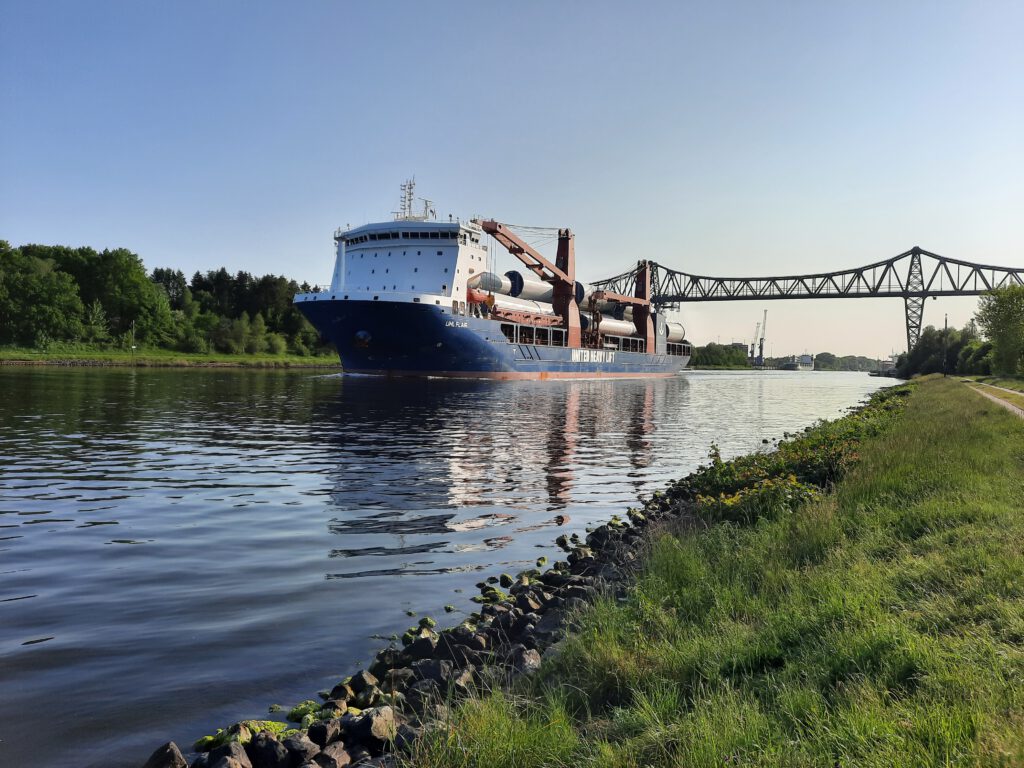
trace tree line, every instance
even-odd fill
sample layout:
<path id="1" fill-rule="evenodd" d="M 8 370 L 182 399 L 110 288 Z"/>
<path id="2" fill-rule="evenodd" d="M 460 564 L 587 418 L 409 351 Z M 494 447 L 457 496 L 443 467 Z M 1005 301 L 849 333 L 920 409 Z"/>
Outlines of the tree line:
<path id="1" fill-rule="evenodd" d="M 140 257 L 126 249 L 99 250 L 61 246 L 25 245 L 15 248 L 0 240 L 0 344 L 45 349 L 57 344 L 85 345 L 94 348 L 126 348 L 131 345 L 196 353 L 319 354 L 331 351 L 291 301 L 295 293 L 312 290 L 308 284 L 273 275 L 257 277 L 241 270 L 232 276 L 226 269 L 196 273 L 188 280 L 181 270 L 158 268 L 148 273 Z"/>
<path id="2" fill-rule="evenodd" d="M 1024 286 L 1013 286 L 982 294 L 979 307 L 972 321 L 962 329 L 925 327 L 919 340 L 910 351 L 899 356 L 897 362 L 897 373 L 903 378 L 932 373 L 975 375 L 1024 375 Z"/>
<path id="3" fill-rule="evenodd" d="M 749 365 L 746 346 L 727 344 L 720 344 L 712 342 L 706 345 L 693 348 L 690 365 L 700 367 L 719 367 L 726 368 L 745 367 Z"/>

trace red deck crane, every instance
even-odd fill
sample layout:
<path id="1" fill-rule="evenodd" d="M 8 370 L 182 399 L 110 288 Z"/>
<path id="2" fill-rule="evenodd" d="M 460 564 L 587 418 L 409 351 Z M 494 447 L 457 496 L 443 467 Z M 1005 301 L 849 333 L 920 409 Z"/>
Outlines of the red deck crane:
<path id="1" fill-rule="evenodd" d="M 566 345 L 571 348 L 582 347 L 582 331 L 579 308 L 576 302 L 574 235 L 569 229 L 559 229 L 556 256 L 554 264 L 511 231 L 508 226 L 494 220 L 482 220 L 478 222 L 482 229 L 515 256 L 541 280 L 553 285 L 552 307 L 562 320 L 562 326 L 566 331 Z M 634 305 L 633 321 L 638 333 L 646 342 L 646 349 L 653 351 L 655 342 L 654 326 L 650 308 L 650 271 L 646 262 L 641 262 L 641 268 L 636 280 L 636 297 L 605 291 L 598 292 L 599 300 L 620 302 Z"/>

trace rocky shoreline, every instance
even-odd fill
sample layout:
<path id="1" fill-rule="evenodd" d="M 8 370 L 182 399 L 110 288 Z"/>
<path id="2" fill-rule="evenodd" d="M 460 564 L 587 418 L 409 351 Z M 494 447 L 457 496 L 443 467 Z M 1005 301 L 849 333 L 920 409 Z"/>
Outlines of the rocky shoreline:
<path id="1" fill-rule="evenodd" d="M 556 542 L 568 555 L 542 573 L 543 559 L 532 569 L 513 576 L 507 574 L 479 583 L 480 595 L 472 599 L 483 607 L 457 626 L 437 632 L 433 619 L 425 618 L 403 635 L 401 648 L 394 644 L 378 652 L 373 663 L 321 694 L 321 701 L 308 700 L 287 713 L 295 728 L 276 721 L 254 720 L 240 722 L 196 743 L 198 754 L 184 753 L 171 741 L 157 749 L 142 768 L 340 768 L 347 765 L 381 768 L 398 765 L 397 754 L 408 750 L 428 730 L 444 726 L 449 707 L 476 691 L 509 684 L 515 677 L 534 674 L 540 667 L 543 656 L 557 652 L 558 643 L 572 623 L 572 616 L 600 595 L 622 594 L 632 577 L 653 526 L 670 518 L 683 519 L 688 505 L 659 492 L 639 509 L 629 509 L 626 521 L 617 517 L 591 531 L 584 539 L 562 536 Z"/>

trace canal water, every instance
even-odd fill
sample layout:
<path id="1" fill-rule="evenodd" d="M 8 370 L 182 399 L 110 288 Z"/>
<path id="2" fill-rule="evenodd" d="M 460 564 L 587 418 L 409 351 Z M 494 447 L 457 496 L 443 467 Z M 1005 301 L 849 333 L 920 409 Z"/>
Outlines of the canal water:
<path id="1" fill-rule="evenodd" d="M 406 610 L 434 615 L 444 627 L 473 610 L 474 584 L 484 576 L 528 568 L 540 555 L 557 558 L 554 538 L 604 520 L 702 463 L 713 441 L 729 456 L 764 448 L 762 442 L 840 414 L 887 381 L 853 373 L 693 372 L 669 380 L 544 382 L 390 381 L 318 373 L 215 370 L 0 368 L 0 766 L 35 767 L 137 766 L 167 738 L 186 744 L 214 728 L 310 697 L 368 661 L 390 636 L 413 623 Z"/>

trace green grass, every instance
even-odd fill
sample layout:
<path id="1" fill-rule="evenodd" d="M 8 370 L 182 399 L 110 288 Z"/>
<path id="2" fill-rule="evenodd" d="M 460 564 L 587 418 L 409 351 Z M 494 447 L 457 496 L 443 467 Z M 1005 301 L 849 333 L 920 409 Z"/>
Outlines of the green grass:
<path id="1" fill-rule="evenodd" d="M 699 533 L 665 534 L 654 543 L 643 573 L 627 602 L 602 601 L 589 610 L 559 656 L 544 665 L 540 681 L 521 693 L 532 698 L 522 714 L 489 701 L 469 703 L 456 715 L 457 761 L 452 762 L 452 738 L 428 740 L 411 759 L 416 766 L 488 766 L 511 731 L 523 746 L 539 739 L 550 722 L 572 717 L 557 754 L 522 749 L 501 765 L 660 766 L 913 766 L 1024 765 L 1024 423 L 954 379 L 935 378 L 914 385 L 906 398 L 894 398 L 796 439 L 775 456 L 714 464 L 668 493 L 704 497 L 696 512 L 724 520 Z M 723 511 L 722 500 L 789 468 L 800 483 L 819 478 L 830 492 L 787 504 L 753 505 L 742 498 Z M 847 449 L 821 458 L 822 449 L 839 440 Z M 467 711 L 477 717 L 471 728 L 462 728 Z"/>
<path id="2" fill-rule="evenodd" d="M 0 348 L 0 362 L 28 362 L 41 364 L 91 365 L 162 367 L 220 366 L 247 367 L 340 367 L 337 355 L 315 356 L 251 354 L 186 353 L 160 349 L 144 349 L 135 351 L 115 350 L 91 349 L 84 347 L 66 346 L 44 351 L 30 349 L 6 347 Z"/>
<path id="3" fill-rule="evenodd" d="M 1016 391 L 1010 392 L 1003 390 L 994 390 L 990 388 L 978 385 L 975 385 L 977 388 L 1016 406 L 1019 408 L 1024 408 L 1024 390 L 1018 395 Z"/>
<path id="4" fill-rule="evenodd" d="M 968 377 L 983 383 L 1024 392 L 1024 376 L 979 376 L 977 377 Z"/>

